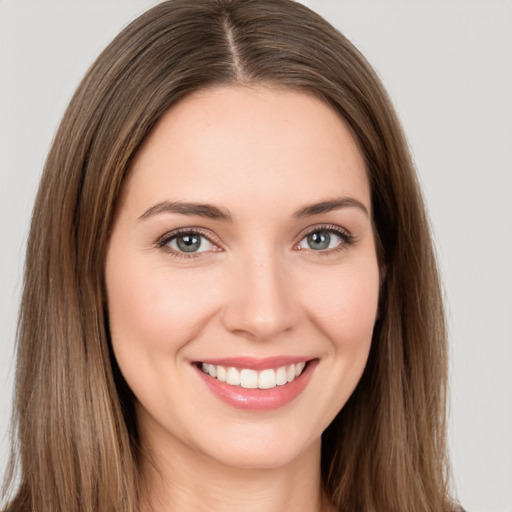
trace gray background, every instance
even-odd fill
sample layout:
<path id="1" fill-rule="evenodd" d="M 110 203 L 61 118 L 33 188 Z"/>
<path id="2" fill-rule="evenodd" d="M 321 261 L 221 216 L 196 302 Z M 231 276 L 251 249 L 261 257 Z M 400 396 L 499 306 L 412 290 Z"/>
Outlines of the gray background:
<path id="1" fill-rule="evenodd" d="M 450 324 L 451 359 L 450 443 L 458 495 L 467 509 L 474 512 L 512 511 L 512 92 L 512 3 L 508 0 L 313 0 L 303 2 L 318 11 L 348 36 L 376 68 L 393 99 L 406 130 L 428 202 L 444 279 Z M 143 0 L 0 0 L 0 475 L 7 459 L 7 433 L 12 393 L 14 336 L 24 248 L 32 203 L 46 153 L 60 117 L 78 81 L 101 49 L 130 20 L 157 1 Z"/>

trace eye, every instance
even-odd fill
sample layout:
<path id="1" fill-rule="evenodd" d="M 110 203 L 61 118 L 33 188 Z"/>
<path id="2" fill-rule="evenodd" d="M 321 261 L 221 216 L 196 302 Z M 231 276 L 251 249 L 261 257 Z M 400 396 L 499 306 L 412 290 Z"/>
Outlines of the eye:
<path id="1" fill-rule="evenodd" d="M 352 236 L 338 228 L 322 228 L 311 231 L 304 236 L 297 245 L 296 248 L 301 249 L 306 249 L 314 251 L 328 251 L 332 249 L 336 249 L 352 243 L 353 241 Z"/>
<path id="2" fill-rule="evenodd" d="M 182 255 L 192 255 L 198 253 L 221 250 L 204 235 L 195 231 L 183 231 L 166 236 L 159 244 L 160 247 L 170 249 L 170 252 Z"/>

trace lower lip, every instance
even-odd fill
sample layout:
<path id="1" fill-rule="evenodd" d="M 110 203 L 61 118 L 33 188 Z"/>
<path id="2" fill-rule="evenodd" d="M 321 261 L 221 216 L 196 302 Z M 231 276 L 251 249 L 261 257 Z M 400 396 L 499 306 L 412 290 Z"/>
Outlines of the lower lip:
<path id="1" fill-rule="evenodd" d="M 296 398 L 306 387 L 313 372 L 317 365 L 318 360 L 313 360 L 308 362 L 301 375 L 289 383 L 269 389 L 247 389 L 240 386 L 233 386 L 219 380 L 208 375 L 195 365 L 195 367 L 201 378 L 211 392 L 224 402 L 236 408 L 257 411 L 271 410 L 279 408 L 287 404 Z"/>

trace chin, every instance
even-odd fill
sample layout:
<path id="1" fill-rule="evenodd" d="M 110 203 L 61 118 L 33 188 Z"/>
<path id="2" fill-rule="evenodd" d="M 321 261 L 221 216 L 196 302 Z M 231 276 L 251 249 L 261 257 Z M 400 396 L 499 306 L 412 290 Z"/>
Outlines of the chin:
<path id="1" fill-rule="evenodd" d="M 303 457 L 311 456 L 317 448 L 320 454 L 320 439 L 307 445 L 290 445 L 287 443 L 283 443 L 282 438 L 278 446 L 273 442 L 267 443 L 263 440 L 259 443 L 252 445 L 245 444 L 242 446 L 233 445 L 228 447 L 224 450 L 213 453 L 210 456 L 219 463 L 225 466 L 242 470 L 277 470 L 291 465 Z"/>
<path id="2" fill-rule="evenodd" d="M 228 427 L 218 437 L 214 431 L 208 437 L 208 441 L 204 444 L 204 436 L 195 447 L 211 459 L 225 466 L 242 469 L 267 470 L 283 468 L 304 457 L 320 457 L 320 449 L 322 429 L 305 428 L 301 422 L 295 422 L 293 426 L 280 424 L 270 425 L 245 425 L 235 424 Z"/>

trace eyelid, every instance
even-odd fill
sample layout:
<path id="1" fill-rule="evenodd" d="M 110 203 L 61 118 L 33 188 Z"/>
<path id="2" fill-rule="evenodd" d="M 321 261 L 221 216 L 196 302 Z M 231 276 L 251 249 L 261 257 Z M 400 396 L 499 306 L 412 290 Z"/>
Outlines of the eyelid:
<path id="1" fill-rule="evenodd" d="M 198 257 L 207 253 L 223 251 L 222 244 L 216 235 L 209 230 L 197 227 L 182 227 L 167 232 L 156 240 L 155 245 L 157 248 L 162 249 L 176 257 L 191 258 Z M 301 231 L 293 244 L 293 248 L 297 250 L 312 252 L 319 254 L 328 254 L 343 249 L 352 244 L 356 241 L 354 236 L 345 228 L 338 225 L 322 223 L 309 226 Z M 214 250 L 187 253 L 175 250 L 166 246 L 170 240 L 184 234 L 193 234 L 201 236 L 207 239 L 215 248 Z M 325 231 L 333 233 L 341 238 L 342 242 L 337 247 L 329 249 L 317 251 L 310 249 L 299 248 L 298 246 L 303 239 L 310 234 L 319 231 Z"/>
<path id="2" fill-rule="evenodd" d="M 208 252 L 218 252 L 223 250 L 220 242 L 216 236 L 211 231 L 196 227 L 181 227 L 167 232 L 156 240 L 155 245 L 157 248 L 166 250 L 166 252 L 175 256 L 187 258 L 193 258 Z M 172 239 L 186 234 L 198 235 L 208 240 L 215 248 L 214 250 L 204 251 L 195 253 L 193 252 L 187 253 L 175 250 L 166 246 Z"/>
<path id="3" fill-rule="evenodd" d="M 316 224 L 308 227 L 301 231 L 293 245 L 294 248 L 298 250 L 305 250 L 298 247 L 300 243 L 306 236 L 319 231 L 325 231 L 333 233 L 340 237 L 344 241 L 338 247 L 321 251 L 312 251 L 319 254 L 326 254 L 344 248 L 348 245 L 353 244 L 356 240 L 354 236 L 347 229 L 335 224 L 327 224 L 324 223 L 320 224 Z"/>

